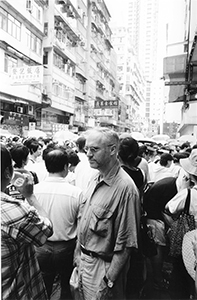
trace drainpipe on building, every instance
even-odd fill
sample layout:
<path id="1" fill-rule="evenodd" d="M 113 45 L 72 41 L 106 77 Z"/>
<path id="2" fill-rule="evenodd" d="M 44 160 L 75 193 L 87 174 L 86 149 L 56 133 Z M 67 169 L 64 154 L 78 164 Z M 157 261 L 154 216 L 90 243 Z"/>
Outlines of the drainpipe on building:
<path id="1" fill-rule="evenodd" d="M 187 46 L 187 51 L 186 64 L 185 81 L 188 82 L 189 82 L 186 86 L 185 88 L 184 95 L 183 111 L 187 110 L 189 108 L 190 92 L 190 83 L 191 79 L 190 68 L 189 49 L 190 37 L 190 32 L 191 14 L 191 0 L 189 0 L 188 15 L 189 16 L 188 23 L 188 29 Z"/>

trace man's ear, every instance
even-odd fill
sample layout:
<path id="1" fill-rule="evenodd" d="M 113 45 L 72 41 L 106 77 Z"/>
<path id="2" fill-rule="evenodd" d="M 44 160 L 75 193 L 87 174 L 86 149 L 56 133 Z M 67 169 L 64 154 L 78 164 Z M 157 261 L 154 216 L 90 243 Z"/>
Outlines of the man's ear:
<path id="1" fill-rule="evenodd" d="M 65 164 L 64 167 L 65 172 L 66 170 L 66 176 L 68 173 L 68 165 Z"/>
<path id="2" fill-rule="evenodd" d="M 115 153 L 117 148 L 116 144 L 113 144 L 111 147 L 111 154 L 114 155 L 114 153 Z"/>

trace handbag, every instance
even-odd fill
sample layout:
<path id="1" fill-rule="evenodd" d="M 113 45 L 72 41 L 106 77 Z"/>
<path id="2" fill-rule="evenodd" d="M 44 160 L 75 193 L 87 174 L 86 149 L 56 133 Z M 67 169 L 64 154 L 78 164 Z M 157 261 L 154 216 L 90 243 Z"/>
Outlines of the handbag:
<path id="1" fill-rule="evenodd" d="M 182 253 L 182 244 L 185 233 L 194 229 L 195 229 L 195 220 L 193 215 L 189 214 L 190 200 L 191 191 L 189 188 L 188 191 L 187 197 L 185 203 L 184 209 L 177 219 L 171 224 L 171 229 L 169 233 L 169 237 L 170 245 L 169 255 L 173 257 L 179 257 Z"/>
<path id="2" fill-rule="evenodd" d="M 74 300 L 78 300 L 80 299 L 79 288 L 79 279 L 77 267 L 74 267 L 73 271 L 70 278 L 70 289 L 72 296 L 72 297 Z"/>
<path id="3" fill-rule="evenodd" d="M 147 225 L 147 217 L 144 215 L 142 215 L 141 220 L 141 233 L 142 253 L 144 256 L 149 258 L 155 256 L 157 253 L 157 246 L 155 242 L 153 237 L 151 228 L 148 226 Z"/>

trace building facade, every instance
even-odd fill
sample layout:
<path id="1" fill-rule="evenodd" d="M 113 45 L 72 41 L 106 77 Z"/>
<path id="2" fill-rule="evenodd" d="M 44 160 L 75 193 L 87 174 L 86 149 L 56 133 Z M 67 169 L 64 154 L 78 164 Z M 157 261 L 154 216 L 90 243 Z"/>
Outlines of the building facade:
<path id="1" fill-rule="evenodd" d="M 133 47 L 132 46 L 132 42 L 129 31 L 126 27 L 112 27 L 113 35 L 112 42 L 116 51 L 118 60 L 117 77 L 120 84 L 120 93 L 125 100 L 127 107 L 127 117 L 125 121 L 128 127 L 131 128 L 131 131 L 144 131 L 142 124 L 144 124 L 145 116 L 145 91 L 146 81 L 141 68 Z"/>
<path id="2" fill-rule="evenodd" d="M 181 119 L 181 123 L 178 129 L 179 135 L 193 134 L 197 138 L 197 21 L 196 17 L 197 5 L 197 1 L 189 0 L 185 1 L 181 0 L 182 1 L 175 1 L 172 3 L 176 9 L 179 5 L 179 7 L 175 24 L 172 19 L 168 24 L 167 31 L 168 40 L 167 38 L 166 56 L 164 60 L 164 75 L 166 88 L 169 102 L 182 102 Z"/>
<path id="3" fill-rule="evenodd" d="M 111 43 L 111 30 L 109 26 L 110 14 L 104 1 L 62 0 L 51 1 L 39 0 L 6 0 L 0 2 L 0 56 L 1 64 L 0 71 L 2 84 L 0 89 L 1 107 L 1 112 L 4 122 L 1 126 L 11 129 L 12 133 L 25 135 L 32 125 L 36 128 L 52 134 L 60 130 L 70 129 L 75 132 L 97 125 L 108 124 L 118 131 L 122 125 L 121 120 L 125 109 L 120 109 L 121 105 L 118 82 L 116 76 L 116 56 Z"/>

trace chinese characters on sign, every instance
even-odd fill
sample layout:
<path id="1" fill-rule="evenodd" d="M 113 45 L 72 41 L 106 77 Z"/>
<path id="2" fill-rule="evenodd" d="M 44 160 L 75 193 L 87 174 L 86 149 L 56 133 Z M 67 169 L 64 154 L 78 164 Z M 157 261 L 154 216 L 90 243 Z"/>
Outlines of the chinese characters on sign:
<path id="1" fill-rule="evenodd" d="M 119 101 L 117 100 L 96 100 L 95 102 L 95 106 L 93 107 L 98 108 L 117 108 L 119 105 Z"/>
<path id="2" fill-rule="evenodd" d="M 17 67 L 11 68 L 10 77 L 11 77 L 12 85 L 17 85 L 36 84 L 42 84 L 43 82 L 43 66 L 26 66 L 24 67 Z"/>

